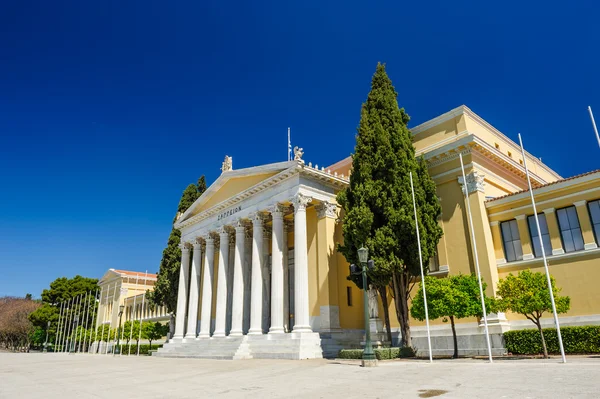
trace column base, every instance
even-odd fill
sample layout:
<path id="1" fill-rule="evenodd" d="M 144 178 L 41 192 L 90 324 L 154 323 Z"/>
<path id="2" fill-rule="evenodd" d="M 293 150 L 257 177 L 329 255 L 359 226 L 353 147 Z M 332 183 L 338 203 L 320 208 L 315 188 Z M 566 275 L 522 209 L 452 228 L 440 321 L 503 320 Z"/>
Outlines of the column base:
<path id="1" fill-rule="evenodd" d="M 281 334 L 285 333 L 283 327 L 271 327 L 268 333 L 271 334 Z"/>
<path id="2" fill-rule="evenodd" d="M 215 331 L 212 336 L 214 338 L 222 338 L 226 337 L 225 331 Z"/>
<path id="3" fill-rule="evenodd" d="M 378 364 L 378 360 L 376 359 L 371 359 L 365 360 L 364 358 L 361 362 L 361 366 L 364 367 L 376 367 Z"/>
<path id="4" fill-rule="evenodd" d="M 310 325 L 302 326 L 295 325 L 293 328 L 292 333 L 311 333 L 313 332 L 311 327 Z"/>
<path id="5" fill-rule="evenodd" d="M 244 335 L 242 330 L 234 331 L 233 329 L 231 332 L 230 330 L 229 336 L 234 337 L 240 337 Z"/>
<path id="6" fill-rule="evenodd" d="M 174 341 L 179 341 L 183 340 L 184 336 L 182 334 L 176 335 L 178 334 L 175 335 L 170 339 Z"/>
<path id="7" fill-rule="evenodd" d="M 257 328 L 253 329 L 250 329 L 247 335 L 263 335 L 263 331 L 262 328 Z"/>
<path id="8" fill-rule="evenodd" d="M 210 334 L 209 333 L 205 333 L 201 332 L 197 337 L 196 339 L 208 339 L 210 338 Z"/>
<path id="9" fill-rule="evenodd" d="M 196 334 L 187 334 L 182 338 L 185 340 L 194 340 L 196 338 Z"/>

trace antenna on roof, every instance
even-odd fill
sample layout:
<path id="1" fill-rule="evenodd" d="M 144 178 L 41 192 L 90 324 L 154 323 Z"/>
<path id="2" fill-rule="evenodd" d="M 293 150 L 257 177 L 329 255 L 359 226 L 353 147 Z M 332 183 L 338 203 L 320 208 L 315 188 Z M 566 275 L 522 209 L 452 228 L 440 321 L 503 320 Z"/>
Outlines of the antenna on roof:
<path id="1" fill-rule="evenodd" d="M 292 148 L 291 144 L 290 127 L 288 127 L 288 140 L 287 149 L 288 155 L 287 153 L 288 159 L 286 160 L 291 161 L 291 154 Z"/>

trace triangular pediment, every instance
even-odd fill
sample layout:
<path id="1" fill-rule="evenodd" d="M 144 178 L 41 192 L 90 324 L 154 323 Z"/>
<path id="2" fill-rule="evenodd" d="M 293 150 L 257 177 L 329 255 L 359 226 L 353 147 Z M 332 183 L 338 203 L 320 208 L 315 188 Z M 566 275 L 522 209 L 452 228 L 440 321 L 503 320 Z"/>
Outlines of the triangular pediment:
<path id="1" fill-rule="evenodd" d="M 277 175 L 285 171 L 296 168 L 299 162 L 293 161 L 289 161 L 242 169 L 223 172 L 211 186 L 192 205 L 175 223 L 175 227 L 177 227 L 187 220 L 203 212 L 212 208 L 216 205 L 252 188 Z"/>

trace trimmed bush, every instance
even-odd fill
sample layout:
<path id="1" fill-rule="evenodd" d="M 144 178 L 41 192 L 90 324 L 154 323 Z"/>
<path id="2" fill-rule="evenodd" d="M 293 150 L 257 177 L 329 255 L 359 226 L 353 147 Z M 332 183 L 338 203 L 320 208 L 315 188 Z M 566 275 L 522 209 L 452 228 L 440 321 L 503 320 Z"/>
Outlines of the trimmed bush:
<path id="1" fill-rule="evenodd" d="M 162 347 L 162 344 L 156 345 L 153 344 L 151 349 L 149 344 L 141 344 L 139 354 L 142 355 L 148 355 L 150 350 L 156 350 L 161 347 Z M 127 345 L 121 345 L 122 354 L 124 355 L 128 355 L 129 353 L 129 349 Z M 131 351 L 130 351 L 132 356 L 137 354 L 137 345 L 133 344 L 129 346 L 131 346 Z"/>
<path id="2" fill-rule="evenodd" d="M 398 358 L 400 357 L 400 348 L 394 347 L 390 348 L 375 348 L 374 352 L 378 360 L 388 360 Z M 344 349 L 339 352 L 338 358 L 343 359 L 362 359 L 363 353 L 363 349 Z"/>
<path id="3" fill-rule="evenodd" d="M 400 350 L 399 357 L 402 358 L 408 358 L 415 357 L 416 355 L 416 351 L 411 347 L 401 347 Z"/>
<path id="4" fill-rule="evenodd" d="M 565 353 L 575 354 L 586 353 L 600 353 L 600 326 L 576 326 L 572 327 L 562 327 L 561 332 Z M 534 355 L 543 353 L 541 338 L 539 331 L 535 329 L 508 331 L 504 333 L 505 346 L 508 352 L 513 354 Z M 552 328 L 543 329 L 543 331 L 549 353 L 560 353 L 556 329 Z"/>

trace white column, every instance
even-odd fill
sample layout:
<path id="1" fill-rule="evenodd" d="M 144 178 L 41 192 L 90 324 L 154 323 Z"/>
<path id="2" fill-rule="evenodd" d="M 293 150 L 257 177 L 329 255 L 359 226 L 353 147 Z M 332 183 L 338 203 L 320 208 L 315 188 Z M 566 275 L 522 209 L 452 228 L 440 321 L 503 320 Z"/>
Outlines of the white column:
<path id="1" fill-rule="evenodd" d="M 263 217 L 259 212 L 252 216 L 253 228 L 252 257 L 251 295 L 250 328 L 248 334 L 253 335 L 258 334 L 262 334 L 262 282 L 263 278 L 262 273 L 263 245 Z"/>
<path id="2" fill-rule="evenodd" d="M 206 244 L 203 274 L 202 297 L 200 331 L 198 338 L 209 338 L 210 334 L 212 311 L 212 298 L 214 255 L 214 239 L 207 235 L 205 239 Z"/>
<path id="3" fill-rule="evenodd" d="M 294 278 L 295 283 L 294 292 L 294 316 L 295 324 L 293 328 L 293 332 L 312 332 L 310 324 L 309 309 L 308 286 L 308 268 L 307 245 L 306 210 L 307 204 L 311 202 L 312 198 L 298 193 L 292 200 L 294 207 L 294 237 L 295 265 L 294 269 L 295 273 Z"/>
<path id="4" fill-rule="evenodd" d="M 262 271 L 262 282 L 263 286 L 262 301 L 262 327 L 263 333 L 268 333 L 270 325 L 271 282 L 270 267 L 269 263 L 271 230 L 265 226 L 263 229 L 263 248 Z"/>
<path id="5" fill-rule="evenodd" d="M 244 334 L 247 334 L 250 328 L 251 293 L 251 280 L 252 258 L 252 251 L 253 243 L 251 230 L 247 228 L 245 235 L 244 262 L 242 266 L 243 268 L 244 289 L 243 306 L 243 330 Z"/>
<path id="6" fill-rule="evenodd" d="M 227 293 L 227 270 L 229 255 L 229 234 L 226 229 L 223 227 L 219 229 L 220 242 L 219 246 L 220 248 L 217 281 L 217 288 L 215 326 L 213 337 L 225 337 L 226 317 Z"/>
<path id="7" fill-rule="evenodd" d="M 182 339 L 184 335 L 185 322 L 187 299 L 188 297 L 187 292 L 189 272 L 189 246 L 185 242 L 179 245 L 182 252 L 180 271 L 179 284 L 178 290 L 177 311 L 175 330 L 174 338 L 178 339 Z"/>
<path id="8" fill-rule="evenodd" d="M 288 229 L 293 227 L 288 226 L 288 222 L 284 221 L 283 228 L 284 231 L 283 236 L 283 246 L 282 250 L 283 254 L 283 279 L 284 283 L 283 300 L 283 308 L 284 316 L 283 314 L 284 328 L 284 332 L 290 332 L 291 328 L 289 325 L 290 314 L 289 291 L 290 286 L 289 281 L 289 266 L 288 243 Z"/>
<path id="9" fill-rule="evenodd" d="M 232 319 L 230 336 L 239 336 L 243 335 L 244 284 L 244 279 L 243 270 L 245 250 L 245 225 L 240 221 L 235 228 L 236 233 L 235 242 L 235 253 L 233 277 Z"/>
<path id="10" fill-rule="evenodd" d="M 188 312 L 187 330 L 185 338 L 196 338 L 197 326 L 197 318 L 199 298 L 200 274 L 202 255 L 202 251 L 201 244 L 197 242 L 194 242 L 193 247 L 193 256 L 191 273 L 190 280 L 191 278 L 190 286 Z"/>
<path id="11" fill-rule="evenodd" d="M 277 205 L 272 211 L 272 243 L 271 266 L 271 325 L 268 333 L 284 333 L 284 305 L 284 268 L 283 255 L 284 239 L 283 210 L 281 205 Z"/>

